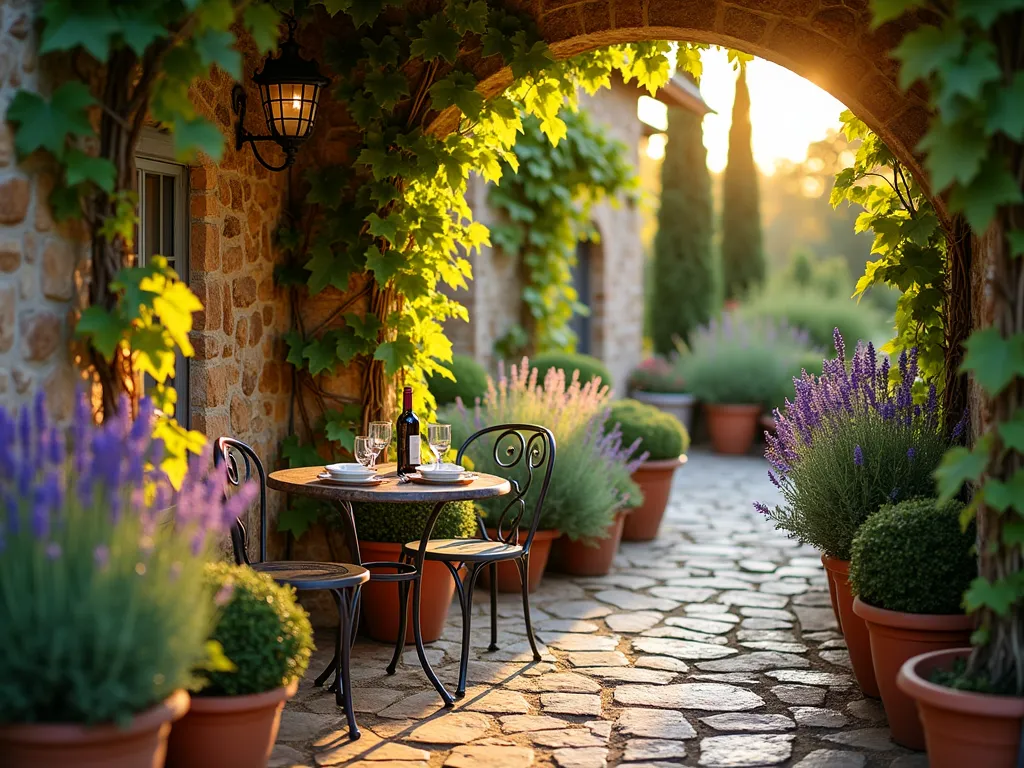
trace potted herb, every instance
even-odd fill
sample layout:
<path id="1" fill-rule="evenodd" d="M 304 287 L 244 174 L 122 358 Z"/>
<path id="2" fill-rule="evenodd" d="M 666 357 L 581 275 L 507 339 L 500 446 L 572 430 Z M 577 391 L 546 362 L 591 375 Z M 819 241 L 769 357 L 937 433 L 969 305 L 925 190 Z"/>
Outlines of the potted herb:
<path id="1" fill-rule="evenodd" d="M 631 444 L 639 438 L 641 447 L 649 456 L 632 474 L 632 480 L 639 486 L 643 499 L 642 503 L 627 516 L 624 524 L 623 539 L 627 541 L 647 541 L 656 538 L 668 501 L 675 472 L 686 460 L 684 454 L 689 446 L 689 436 L 685 428 L 675 417 L 643 402 L 627 399 L 614 402 L 611 407 L 607 424 L 620 428 L 623 444 Z"/>
<path id="2" fill-rule="evenodd" d="M 412 504 L 363 503 L 353 504 L 361 558 L 365 562 L 401 562 L 405 544 L 420 540 L 434 505 L 425 502 Z M 420 625 L 424 642 L 433 642 L 441 638 L 455 589 L 455 584 L 444 562 L 427 560 L 423 565 Z M 371 580 L 362 587 L 361 602 L 364 624 L 370 636 L 378 641 L 393 643 L 397 640 L 400 620 L 398 583 Z M 467 501 L 447 503 L 436 521 L 432 534 L 432 538 L 464 538 L 476 536 L 478 529 L 478 517 L 475 504 Z M 414 641 L 411 590 L 407 604 L 408 620 L 406 642 Z"/>
<path id="3" fill-rule="evenodd" d="M 213 542 L 252 500 L 256 489 L 248 485 L 224 504 L 224 474 L 207 474 L 209 453 L 195 463 L 176 492 L 158 466 L 163 447 L 151 438 L 154 408 L 148 400 L 141 401 L 136 422 L 130 423 L 127 404 L 97 428 L 87 400 L 79 399 L 68 433 L 49 422 L 42 398 L 13 417 L 0 408 L 0 585 L 0 644 L 0 753 L 7 768 L 89 765 L 147 768 L 162 764 L 171 723 L 187 711 L 194 668 L 211 663 L 209 640 L 215 611 L 203 570 Z"/>
<path id="4" fill-rule="evenodd" d="M 296 692 L 313 650 L 312 630 L 307 613 L 297 604 L 294 589 L 277 583 L 267 574 L 259 573 L 246 566 L 218 563 L 206 566 L 206 579 L 219 609 L 211 639 L 218 642 L 233 668 L 207 673 L 198 692 L 193 694 L 189 712 L 173 726 L 168 746 L 167 768 L 265 768 L 275 742 L 283 706 Z"/>
<path id="5" fill-rule="evenodd" d="M 855 597 L 853 612 L 866 622 L 875 674 L 894 741 L 917 751 L 925 748 L 924 735 L 913 700 L 897 686 L 897 674 L 904 663 L 913 656 L 931 651 L 963 647 L 969 643 L 974 621 L 962 611 L 963 594 L 978 571 L 972 550 L 976 537 L 973 523 L 966 530 L 959 524 L 964 504 L 954 501 L 937 506 L 935 499 L 915 499 L 884 507 L 862 524 L 852 543 L 849 577 Z"/>
<path id="6" fill-rule="evenodd" d="M 624 447 L 620 430 L 604 430 L 609 404 L 609 388 L 593 378 L 583 385 L 578 376 L 567 377 L 563 369 L 551 368 L 540 381 L 539 371 L 526 358 L 506 376 L 502 365 L 498 380 L 489 382 L 488 393 L 475 408 L 458 407 L 446 414 L 453 426 L 453 436 L 459 443 L 484 426 L 513 423 L 533 423 L 552 429 L 557 445 L 556 458 L 538 529 L 531 550 L 530 567 L 543 569 L 542 531 L 550 531 L 549 538 L 557 538 L 551 553 L 562 569 L 575 573 L 607 573 L 618 546 L 625 512 L 640 503 L 640 491 L 629 477 L 645 456 L 637 456 L 638 443 Z M 508 477 L 523 482 L 522 466 L 505 469 L 495 464 L 491 445 L 477 443 L 468 454 L 478 470 Z M 488 520 L 495 520 L 507 503 L 499 499 L 482 502 Z M 525 501 L 527 515 L 535 506 L 541 483 L 533 483 Z M 528 527 L 533 521 L 525 517 L 521 527 Z"/>
<path id="7" fill-rule="evenodd" d="M 725 314 L 720 321 L 698 329 L 693 335 L 689 352 L 681 361 L 691 392 L 703 402 L 713 449 L 720 454 L 746 454 L 753 443 L 761 415 L 767 406 L 774 403 L 791 379 L 795 362 L 808 348 L 806 333 L 783 325 L 775 326 L 762 321 L 760 325 L 732 314 Z"/>
<path id="8" fill-rule="evenodd" d="M 680 368 L 678 360 L 670 361 L 662 357 L 656 356 L 644 360 L 630 375 L 630 397 L 641 402 L 651 405 L 676 418 L 688 432 L 692 432 L 693 414 L 696 397 L 687 391 L 686 380 Z"/>
<path id="9" fill-rule="evenodd" d="M 842 337 L 835 331 L 836 358 L 824 361 L 821 377 L 806 373 L 795 382 L 795 395 L 782 412 L 776 410 L 777 435 L 767 437 L 766 457 L 774 470 L 768 474 L 783 496 L 783 504 L 772 508 L 758 501 L 757 508 L 793 537 L 820 550 L 830 581 L 830 595 L 848 646 L 855 675 L 865 695 L 879 696 L 871 659 L 870 641 L 864 620 L 853 612 L 853 595 L 848 578 L 853 539 L 862 524 L 885 504 L 918 497 L 934 496 L 933 474 L 948 444 L 940 423 L 935 388 L 930 386 L 925 404 L 915 404 L 912 391 L 919 374 L 915 351 L 901 355 L 896 386 L 890 386 L 890 363 L 886 356 L 880 362 L 872 344 L 859 343 L 852 360 L 847 361 Z M 954 434 L 964 429 L 961 421 Z"/>

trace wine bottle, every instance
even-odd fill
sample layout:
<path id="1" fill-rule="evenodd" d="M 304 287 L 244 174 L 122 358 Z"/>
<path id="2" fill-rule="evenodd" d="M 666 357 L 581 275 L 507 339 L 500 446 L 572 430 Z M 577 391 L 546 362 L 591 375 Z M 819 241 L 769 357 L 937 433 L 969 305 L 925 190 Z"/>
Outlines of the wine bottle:
<path id="1" fill-rule="evenodd" d="M 398 472 L 402 474 L 409 474 L 415 472 L 417 467 L 421 464 L 419 422 L 412 409 L 412 387 L 405 387 L 403 393 L 403 410 L 397 420 L 397 462 Z"/>

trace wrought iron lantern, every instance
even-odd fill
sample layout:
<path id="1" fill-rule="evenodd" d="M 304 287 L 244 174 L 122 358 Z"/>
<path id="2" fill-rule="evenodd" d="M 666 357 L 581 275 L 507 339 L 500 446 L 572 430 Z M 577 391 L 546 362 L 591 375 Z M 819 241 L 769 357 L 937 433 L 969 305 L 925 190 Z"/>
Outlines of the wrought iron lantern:
<path id="1" fill-rule="evenodd" d="M 265 118 L 270 135 L 258 136 L 247 132 L 244 126 L 247 103 L 246 93 L 242 85 L 236 84 L 232 93 L 232 108 L 238 117 L 235 131 L 237 151 L 247 143 L 251 144 L 256 159 L 267 169 L 273 171 L 283 170 L 293 165 L 298 150 L 312 132 L 316 119 L 321 91 L 331 81 L 321 73 L 316 61 L 304 59 L 299 52 L 299 46 L 295 39 L 296 19 L 293 15 L 288 19 L 289 35 L 287 40 L 281 44 L 279 57 L 267 59 L 262 69 L 252 77 L 258 87 Z M 256 142 L 272 141 L 279 145 L 286 155 L 283 164 L 271 166 L 259 153 Z"/>

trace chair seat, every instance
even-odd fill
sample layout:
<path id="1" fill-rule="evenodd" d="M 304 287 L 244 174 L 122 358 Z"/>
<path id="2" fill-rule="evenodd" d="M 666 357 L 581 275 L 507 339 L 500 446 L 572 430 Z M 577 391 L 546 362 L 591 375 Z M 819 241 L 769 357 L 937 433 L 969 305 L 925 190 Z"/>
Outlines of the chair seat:
<path id="1" fill-rule="evenodd" d="M 507 560 L 516 558 L 523 553 L 523 546 L 507 544 L 501 541 L 489 541 L 481 539 L 433 539 L 428 542 L 425 558 L 431 560 L 467 562 L 483 562 Z M 412 541 L 405 544 L 405 550 L 410 553 L 418 552 L 421 541 Z"/>
<path id="2" fill-rule="evenodd" d="M 287 584 L 298 590 L 346 589 L 360 585 L 369 580 L 370 572 L 365 568 L 354 564 L 307 561 L 269 561 L 261 563 L 254 563 L 251 567 L 255 570 L 269 575 L 277 582 Z"/>

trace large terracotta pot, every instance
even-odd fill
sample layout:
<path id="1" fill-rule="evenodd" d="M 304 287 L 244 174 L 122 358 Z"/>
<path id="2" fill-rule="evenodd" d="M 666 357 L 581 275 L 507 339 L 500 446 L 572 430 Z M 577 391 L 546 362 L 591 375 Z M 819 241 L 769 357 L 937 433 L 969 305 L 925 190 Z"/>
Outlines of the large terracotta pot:
<path id="1" fill-rule="evenodd" d="M 628 541 L 648 541 L 656 538 L 668 501 L 675 472 L 686 460 L 685 455 L 677 458 L 644 462 L 632 475 L 632 480 L 638 484 L 643 494 L 643 503 L 628 515 L 624 525 L 622 539 Z"/>
<path id="2" fill-rule="evenodd" d="M 133 717 L 127 726 L 122 728 L 112 724 L 95 726 L 37 723 L 0 726 L 0 763 L 6 768 L 142 768 L 163 768 L 171 723 L 183 716 L 189 707 L 189 695 L 180 689 L 159 704 Z"/>
<path id="3" fill-rule="evenodd" d="M 896 681 L 901 690 L 915 700 L 924 730 L 930 768 L 962 768 L 977 766 L 987 768 L 1013 768 L 1017 767 L 1024 716 L 1024 698 L 983 694 L 958 690 L 932 683 L 929 679 L 935 670 L 949 669 L 956 660 L 966 658 L 971 652 L 970 648 L 935 651 L 913 657 L 902 665 Z"/>
<path id="4" fill-rule="evenodd" d="M 425 561 L 422 578 L 421 629 L 424 643 L 434 642 L 441 637 L 455 590 L 455 584 L 445 564 L 437 561 Z M 371 580 L 362 586 L 360 600 L 362 621 L 371 637 L 382 642 L 393 643 L 397 640 L 400 620 L 398 583 Z M 392 543 L 359 541 L 360 554 L 362 562 L 379 561 L 397 562 L 401 556 L 404 544 Z M 407 611 L 409 617 L 405 641 L 414 642 L 412 611 L 413 589 L 410 583 Z"/>
<path id="5" fill-rule="evenodd" d="M 294 696 L 298 687 L 298 680 L 290 684 L 265 692 L 248 695 L 213 697 L 193 697 L 189 711 L 171 730 L 167 754 L 166 768 L 264 768 L 267 764 L 277 736 L 282 711 L 286 702 Z"/>
<path id="6" fill-rule="evenodd" d="M 880 692 L 876 680 L 872 661 L 870 639 L 865 621 L 852 610 L 854 597 L 848 580 L 849 562 L 822 555 L 822 562 L 831 575 L 835 590 L 835 596 L 841 627 L 847 646 L 855 678 L 865 696 L 879 698 Z"/>
<path id="7" fill-rule="evenodd" d="M 708 427 L 713 449 L 717 453 L 731 455 L 742 455 L 747 453 L 753 444 L 762 410 L 761 405 L 735 404 L 715 404 L 705 403 Z"/>
<path id="8" fill-rule="evenodd" d="M 836 595 L 836 589 L 832 573 L 827 567 L 825 569 L 826 579 L 829 591 L 830 599 L 831 604 L 838 628 L 842 633 L 842 624 L 839 613 L 838 603 L 838 599 Z M 827 556 L 821 554 L 821 560 L 824 567 L 825 561 Z"/>
<path id="9" fill-rule="evenodd" d="M 855 597 L 853 611 L 866 622 L 869 634 L 873 666 L 893 739 L 898 743 L 911 749 L 925 750 L 925 738 L 914 701 L 896 685 L 899 670 L 908 659 L 923 653 L 962 647 L 969 644 L 974 623 L 971 617 L 964 615 L 931 615 L 904 613 L 877 608 Z"/>
<path id="10" fill-rule="evenodd" d="M 528 592 L 534 592 L 540 583 L 548 563 L 553 543 L 560 535 L 558 531 L 541 529 L 536 531 L 530 547 L 530 556 L 528 572 Z M 497 563 L 497 583 L 499 592 L 518 593 L 522 590 L 518 568 L 514 560 Z M 486 567 L 479 573 L 478 584 L 482 587 L 490 587 L 490 569 Z M 524 542 L 528 532 L 520 530 L 517 542 Z M 497 530 L 488 528 L 488 534 L 491 539 L 497 539 Z"/>
<path id="11" fill-rule="evenodd" d="M 685 393 L 655 393 L 638 390 L 632 390 L 630 394 L 631 398 L 653 406 L 664 412 L 674 416 L 685 428 L 688 434 L 692 433 L 693 423 L 693 415 L 696 399 L 693 395 Z"/>
<path id="12" fill-rule="evenodd" d="M 573 541 L 563 535 L 555 543 L 553 558 L 559 570 L 569 574 L 581 576 L 603 576 L 609 572 L 618 549 L 627 512 L 620 510 L 607 530 L 607 535 L 600 539 L 584 539 Z"/>

